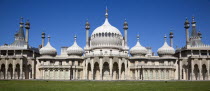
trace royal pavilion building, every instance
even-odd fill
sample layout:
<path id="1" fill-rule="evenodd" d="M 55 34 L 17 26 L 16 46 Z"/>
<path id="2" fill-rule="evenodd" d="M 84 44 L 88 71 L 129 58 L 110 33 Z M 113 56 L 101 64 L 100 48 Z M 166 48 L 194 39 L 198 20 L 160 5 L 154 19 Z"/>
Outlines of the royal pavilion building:
<path id="1" fill-rule="evenodd" d="M 187 18 L 184 24 L 186 40 L 186 45 L 181 48 L 173 49 L 173 34 L 171 31 L 169 34 L 170 43 L 168 45 L 166 34 L 162 39 L 162 46 L 157 50 L 157 54 L 156 56 L 150 47 L 146 47 L 141 40 L 139 35 L 137 35 L 136 45 L 129 48 L 127 32 L 128 28 L 128 24 L 126 20 L 123 25 L 124 35 L 115 27 L 110 24 L 108 18 L 108 11 L 106 8 L 105 19 L 104 23 L 93 31 L 91 35 L 89 34 L 90 26 L 88 20 L 85 25 L 86 33 L 86 44 L 84 48 L 77 44 L 77 35 L 74 36 L 74 43 L 68 43 L 72 46 L 66 47 L 62 47 L 59 55 L 57 54 L 57 50 L 50 43 L 50 36 L 47 36 L 48 40 L 47 44 L 45 46 L 45 33 L 41 34 L 42 41 L 42 45 L 38 48 L 33 47 L 29 45 L 29 36 L 30 22 L 26 21 L 25 26 L 23 22 L 23 18 L 21 18 L 20 26 L 18 32 L 14 36 L 15 38 L 13 44 L 5 44 L 0 47 L 0 79 L 32 79 L 55 80 L 209 80 L 210 67 L 210 46 L 203 43 L 201 33 L 196 31 L 196 24 L 195 17 L 192 18 L 192 22 L 188 22 Z"/>

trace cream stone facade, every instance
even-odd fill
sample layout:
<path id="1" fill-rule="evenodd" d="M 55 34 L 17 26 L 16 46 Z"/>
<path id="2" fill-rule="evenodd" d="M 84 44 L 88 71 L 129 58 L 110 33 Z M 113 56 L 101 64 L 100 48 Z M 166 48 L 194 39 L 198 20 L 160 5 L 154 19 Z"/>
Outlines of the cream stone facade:
<path id="1" fill-rule="evenodd" d="M 173 49 L 173 34 L 171 31 L 169 35 L 170 41 L 170 45 L 168 45 L 166 36 L 164 36 L 163 46 L 159 48 L 157 52 L 158 56 L 155 56 L 150 47 L 146 47 L 142 46 L 140 42 L 139 35 L 137 37 L 137 41 L 135 46 L 130 48 L 127 43 L 128 39 L 127 35 L 128 25 L 126 19 L 123 25 L 124 35 L 115 27 L 110 24 L 108 18 L 108 11 L 106 8 L 105 19 L 103 24 L 95 29 L 91 35 L 89 36 L 90 25 L 88 20 L 85 25 L 86 33 L 86 44 L 84 49 L 78 45 L 76 39 L 78 38 L 74 35 L 74 43 L 69 47 L 62 47 L 60 56 L 57 54 L 57 50 L 50 44 L 50 36 L 48 36 L 48 42 L 44 47 L 45 39 L 45 33 L 42 33 L 42 45 L 38 48 L 34 48 L 30 46 L 28 42 L 30 25 L 28 20 L 25 25 L 26 32 L 26 36 L 24 33 L 24 24 L 21 19 L 19 32 L 15 34 L 15 42 L 9 45 L 7 44 L 0 46 L 0 79 L 36 79 L 59 80 L 209 80 L 210 78 L 209 74 L 210 57 L 209 58 L 210 50 L 210 46 L 203 43 L 201 33 L 196 31 L 196 23 L 193 16 L 192 21 L 192 30 L 190 35 L 189 32 L 190 24 L 188 20 L 185 21 L 186 46 L 181 48 Z"/>

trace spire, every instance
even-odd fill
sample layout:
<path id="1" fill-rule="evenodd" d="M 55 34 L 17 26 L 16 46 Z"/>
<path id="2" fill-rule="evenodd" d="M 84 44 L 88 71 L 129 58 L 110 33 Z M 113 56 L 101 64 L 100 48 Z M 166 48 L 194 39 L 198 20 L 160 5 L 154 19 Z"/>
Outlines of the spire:
<path id="1" fill-rule="evenodd" d="M 75 34 L 74 39 L 75 43 L 76 42 L 77 36 Z"/>
<path id="2" fill-rule="evenodd" d="M 137 40 L 138 42 L 140 37 L 138 33 L 137 38 Z"/>
<path id="3" fill-rule="evenodd" d="M 108 9 L 106 5 L 106 10 L 105 17 L 108 18 Z"/>
<path id="4" fill-rule="evenodd" d="M 165 33 L 164 39 L 165 43 L 167 41 L 167 37 Z"/>
<path id="5" fill-rule="evenodd" d="M 191 26 L 188 25 L 190 24 L 187 18 L 187 16 L 184 24 L 185 26 L 183 27 L 187 29 Z"/>
<path id="6" fill-rule="evenodd" d="M 48 34 L 48 42 L 50 42 L 50 38 L 51 38 Z"/>
<path id="7" fill-rule="evenodd" d="M 30 29 L 30 23 L 28 18 L 25 25 L 27 25 L 25 27 L 26 29 Z"/>
<path id="8" fill-rule="evenodd" d="M 15 37 L 20 38 L 18 39 L 23 39 L 24 41 L 25 38 L 23 26 L 24 26 L 23 19 L 21 16 L 20 20 L 20 24 L 19 22 L 20 26 L 19 31 L 18 31 L 16 35 L 15 33 Z"/>

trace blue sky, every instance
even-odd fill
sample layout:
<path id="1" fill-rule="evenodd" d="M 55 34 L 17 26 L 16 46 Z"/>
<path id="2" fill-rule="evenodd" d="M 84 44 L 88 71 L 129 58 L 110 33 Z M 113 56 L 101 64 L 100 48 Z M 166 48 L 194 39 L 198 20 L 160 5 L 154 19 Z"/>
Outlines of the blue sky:
<path id="1" fill-rule="evenodd" d="M 171 28 L 174 33 L 174 46 L 183 47 L 185 44 L 185 37 L 184 22 L 186 17 L 188 17 L 190 22 L 192 16 L 195 16 L 197 23 L 197 28 L 203 35 L 203 42 L 210 45 L 210 38 L 208 37 L 210 34 L 210 0 L 0 0 L 0 32 L 0 45 L 6 43 L 11 44 L 14 40 L 14 36 L 15 32 L 19 29 L 19 18 L 23 16 L 25 20 L 29 19 L 31 23 L 30 35 L 29 42 L 31 46 L 36 47 L 41 44 L 41 33 L 45 32 L 46 34 L 51 36 L 51 45 L 55 47 L 60 54 L 60 47 L 65 46 L 71 46 L 74 40 L 73 38 L 75 34 L 78 36 L 77 41 L 79 46 L 84 47 L 85 45 L 85 27 L 84 25 L 87 17 L 91 25 L 90 34 L 92 33 L 94 29 L 103 24 L 105 17 L 104 18 L 106 4 L 108 6 L 109 12 L 109 22 L 120 30 L 123 35 L 123 24 L 125 17 L 129 25 L 128 34 L 128 46 L 133 47 L 136 43 L 136 35 L 140 33 L 140 41 L 143 46 L 148 47 L 152 47 L 153 51 L 156 52 L 158 48 L 162 46 L 164 41 L 163 37 L 166 33 L 168 37 Z M 168 41 L 169 44 L 169 38 Z"/>

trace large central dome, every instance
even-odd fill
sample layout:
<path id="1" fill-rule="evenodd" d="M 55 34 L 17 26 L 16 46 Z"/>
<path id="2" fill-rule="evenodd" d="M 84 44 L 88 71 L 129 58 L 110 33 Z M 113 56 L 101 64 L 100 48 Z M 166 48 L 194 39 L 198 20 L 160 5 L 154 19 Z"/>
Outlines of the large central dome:
<path id="1" fill-rule="evenodd" d="M 93 32 L 91 36 L 91 47 L 94 48 L 110 47 L 115 48 L 122 48 L 123 38 L 121 32 L 115 27 L 110 24 L 108 20 L 108 12 L 106 11 L 105 17 L 106 16 L 104 24 L 96 28 Z"/>

